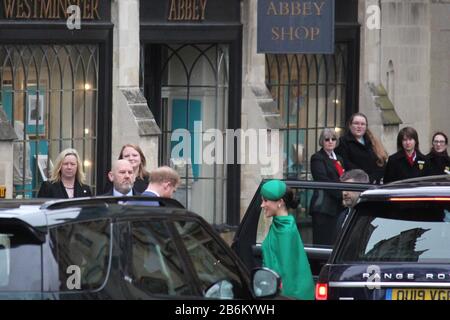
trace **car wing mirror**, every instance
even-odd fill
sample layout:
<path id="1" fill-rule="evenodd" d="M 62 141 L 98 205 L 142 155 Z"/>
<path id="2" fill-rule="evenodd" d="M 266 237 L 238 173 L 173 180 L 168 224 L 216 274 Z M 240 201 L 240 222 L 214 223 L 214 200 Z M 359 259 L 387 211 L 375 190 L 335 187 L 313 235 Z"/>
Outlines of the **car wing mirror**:
<path id="1" fill-rule="evenodd" d="M 266 268 L 256 268 L 252 273 L 252 278 L 253 292 L 255 297 L 262 298 L 268 298 L 273 297 L 279 294 L 281 286 L 281 277 L 274 271 L 270 269 Z"/>

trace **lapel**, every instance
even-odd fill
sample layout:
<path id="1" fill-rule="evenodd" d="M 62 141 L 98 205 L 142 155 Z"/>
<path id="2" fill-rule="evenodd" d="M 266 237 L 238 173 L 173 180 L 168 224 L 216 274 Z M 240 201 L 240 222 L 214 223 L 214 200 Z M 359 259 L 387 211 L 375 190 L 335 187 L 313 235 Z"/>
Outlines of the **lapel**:
<path id="1" fill-rule="evenodd" d="M 57 189 L 57 193 L 61 195 L 64 198 L 68 199 L 69 197 L 61 180 L 60 180 L 56 186 L 55 186 Z"/>
<path id="2" fill-rule="evenodd" d="M 333 161 L 328 155 L 324 149 L 322 148 L 320 151 L 325 160 L 325 163 L 327 167 L 327 171 L 333 173 L 333 175 L 338 175 L 336 168 Z"/>

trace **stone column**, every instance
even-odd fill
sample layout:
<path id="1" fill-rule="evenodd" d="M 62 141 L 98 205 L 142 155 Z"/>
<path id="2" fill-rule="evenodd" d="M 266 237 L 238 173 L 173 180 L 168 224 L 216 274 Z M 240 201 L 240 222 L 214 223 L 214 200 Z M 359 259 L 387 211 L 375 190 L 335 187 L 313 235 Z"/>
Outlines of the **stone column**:
<path id="1" fill-rule="evenodd" d="M 114 24 L 113 59 L 113 95 L 112 118 L 112 152 L 111 156 L 113 161 L 117 158 L 121 148 L 125 144 L 130 143 L 139 145 L 142 149 L 147 160 L 147 169 L 152 169 L 158 165 L 158 137 L 160 131 L 148 106 L 145 98 L 140 90 L 139 85 L 140 44 L 139 29 L 140 25 L 139 14 L 139 0 L 113 0 L 112 5 L 112 20 Z"/>

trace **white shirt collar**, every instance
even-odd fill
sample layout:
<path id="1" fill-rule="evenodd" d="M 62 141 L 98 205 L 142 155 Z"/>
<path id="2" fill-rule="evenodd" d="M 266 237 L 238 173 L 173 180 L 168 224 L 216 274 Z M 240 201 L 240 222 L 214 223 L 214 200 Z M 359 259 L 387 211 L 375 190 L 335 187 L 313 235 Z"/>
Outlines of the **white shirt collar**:
<path id="1" fill-rule="evenodd" d="M 123 194 L 118 191 L 114 188 L 113 189 L 113 196 L 133 196 L 133 192 L 131 188 L 130 190 L 127 194 Z"/>

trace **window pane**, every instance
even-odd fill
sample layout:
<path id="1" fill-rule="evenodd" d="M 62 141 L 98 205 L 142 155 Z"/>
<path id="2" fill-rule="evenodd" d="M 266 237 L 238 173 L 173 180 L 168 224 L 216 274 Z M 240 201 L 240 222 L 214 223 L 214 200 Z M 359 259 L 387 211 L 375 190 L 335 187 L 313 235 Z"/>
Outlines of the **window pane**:
<path id="1" fill-rule="evenodd" d="M 63 291 L 70 290 L 74 290 L 74 284 L 78 279 L 71 277 L 79 272 L 80 278 L 78 282 L 80 283 L 79 289 L 83 290 L 99 288 L 105 281 L 109 266 L 110 252 L 110 222 L 107 220 L 94 221 L 68 224 L 56 227 L 50 230 L 50 236 L 53 244 L 52 249 L 53 257 L 58 262 L 59 276 L 59 290 Z"/>
<path id="2" fill-rule="evenodd" d="M 176 296 L 193 295 L 193 293 L 177 252 L 173 240 L 165 226 L 162 222 L 137 222 L 132 224 L 132 239 L 131 272 L 135 285 L 146 293 L 153 294 L 159 294 Z"/>
<path id="3" fill-rule="evenodd" d="M 217 281 L 225 279 L 232 282 L 233 286 L 237 290 L 242 287 L 240 276 L 240 272 L 236 265 L 230 258 L 224 250 L 203 228 L 198 222 L 188 222 L 184 221 L 175 223 L 176 227 L 181 236 L 198 276 L 202 286 L 202 290 L 206 289 Z"/>

